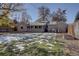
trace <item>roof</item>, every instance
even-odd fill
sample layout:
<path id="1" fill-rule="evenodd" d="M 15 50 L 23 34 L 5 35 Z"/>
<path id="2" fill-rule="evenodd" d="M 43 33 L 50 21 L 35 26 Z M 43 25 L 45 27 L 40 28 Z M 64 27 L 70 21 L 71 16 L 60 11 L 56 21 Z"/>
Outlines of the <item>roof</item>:
<path id="1" fill-rule="evenodd" d="M 31 25 L 45 25 L 46 23 L 34 22 L 34 23 L 29 24 Z"/>
<path id="2" fill-rule="evenodd" d="M 50 22 L 49 25 L 56 25 L 58 23 L 56 22 Z"/>

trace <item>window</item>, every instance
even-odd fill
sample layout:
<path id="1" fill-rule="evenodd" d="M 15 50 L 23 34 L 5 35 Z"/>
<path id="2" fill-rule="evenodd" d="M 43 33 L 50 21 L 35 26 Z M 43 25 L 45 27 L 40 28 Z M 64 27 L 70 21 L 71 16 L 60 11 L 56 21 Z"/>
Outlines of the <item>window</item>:
<path id="1" fill-rule="evenodd" d="M 27 26 L 27 28 L 30 28 L 30 26 Z"/>
<path id="2" fill-rule="evenodd" d="M 35 26 L 35 28 L 38 28 L 38 26 Z"/>
<path id="3" fill-rule="evenodd" d="M 22 29 L 23 29 L 22 25 L 21 28 Z"/>
<path id="4" fill-rule="evenodd" d="M 30 27 L 33 28 L 33 26 Z"/>
<path id="5" fill-rule="evenodd" d="M 39 28 L 42 28 L 42 26 L 39 26 Z"/>

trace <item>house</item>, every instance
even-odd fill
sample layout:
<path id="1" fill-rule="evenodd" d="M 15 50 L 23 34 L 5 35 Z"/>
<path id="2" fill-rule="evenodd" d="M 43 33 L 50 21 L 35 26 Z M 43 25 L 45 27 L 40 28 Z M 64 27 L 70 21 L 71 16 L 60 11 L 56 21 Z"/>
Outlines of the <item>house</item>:
<path id="1" fill-rule="evenodd" d="M 74 30 L 75 36 L 79 38 L 79 21 L 75 22 L 74 23 Z"/>
<path id="2" fill-rule="evenodd" d="M 73 35 L 75 35 L 74 30 L 75 30 L 74 25 L 74 23 L 70 24 L 68 24 L 68 34 Z"/>
<path id="3" fill-rule="evenodd" d="M 21 22 L 17 24 L 17 31 L 20 32 L 48 32 L 61 33 L 66 33 L 67 31 L 67 24 L 64 22 L 48 22 L 48 23 L 45 21 L 41 22 L 35 22 L 28 24 L 24 22 Z"/>

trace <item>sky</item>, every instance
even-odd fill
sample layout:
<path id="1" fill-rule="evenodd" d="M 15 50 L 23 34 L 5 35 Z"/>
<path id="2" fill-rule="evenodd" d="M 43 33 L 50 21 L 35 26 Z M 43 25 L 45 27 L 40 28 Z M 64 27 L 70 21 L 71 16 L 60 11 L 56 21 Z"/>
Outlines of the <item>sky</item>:
<path id="1" fill-rule="evenodd" d="M 33 21 L 35 21 L 38 17 L 38 9 L 40 6 L 44 6 L 49 8 L 51 12 L 52 14 L 52 12 L 58 10 L 56 9 L 61 8 L 63 10 L 68 10 L 66 11 L 67 21 L 69 23 L 73 23 L 76 15 L 79 10 L 79 4 L 77 3 L 27 3 L 29 4 L 25 4 L 24 7 L 25 8 L 27 9 L 27 13 L 30 15 L 31 15 Z"/>

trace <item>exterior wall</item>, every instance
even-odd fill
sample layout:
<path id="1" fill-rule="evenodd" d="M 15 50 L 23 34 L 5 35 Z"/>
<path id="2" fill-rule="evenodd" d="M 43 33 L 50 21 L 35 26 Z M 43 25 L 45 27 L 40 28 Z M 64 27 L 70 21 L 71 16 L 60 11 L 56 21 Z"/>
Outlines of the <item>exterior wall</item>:
<path id="1" fill-rule="evenodd" d="M 18 24 L 17 25 L 17 32 L 26 32 L 27 30 L 26 24 L 20 24 L 22 23 Z"/>
<path id="2" fill-rule="evenodd" d="M 74 35 L 74 25 L 73 24 L 69 24 L 68 27 L 68 34 Z"/>
<path id="3" fill-rule="evenodd" d="M 68 27 L 66 23 L 62 22 L 58 22 L 57 24 L 52 24 L 48 26 L 48 30 L 49 32 L 62 33 L 67 33 L 67 27 Z"/>
<path id="4" fill-rule="evenodd" d="M 44 26 L 42 26 L 36 25 L 38 26 L 34 25 L 32 26 L 30 26 L 30 31 L 29 30 L 28 28 L 29 33 L 30 32 L 40 32 L 44 32 Z"/>
<path id="5" fill-rule="evenodd" d="M 61 33 L 67 33 L 67 27 L 68 27 L 66 23 L 64 22 L 58 22 L 57 24 L 58 32 Z"/>
<path id="6" fill-rule="evenodd" d="M 74 25 L 74 32 L 76 37 L 79 38 L 79 21 L 77 22 L 75 22 Z"/>
<path id="7" fill-rule="evenodd" d="M 31 25 L 33 24 L 29 25 L 23 23 L 19 23 L 18 25 L 17 23 L 17 31 L 20 32 L 45 32 L 45 24 L 42 25 L 41 22 L 39 26 L 38 24 L 36 25 Z M 63 22 L 57 22 L 59 23 L 51 24 L 53 23 L 50 24 L 49 22 L 48 27 L 47 30 L 48 28 L 48 32 L 52 32 L 56 33 L 60 32 L 58 33 L 66 33 L 67 29 L 67 24 Z M 22 28 L 21 29 L 21 27 L 22 27 Z"/>
<path id="8" fill-rule="evenodd" d="M 48 32 L 57 32 L 57 25 L 49 25 L 48 28 Z"/>

